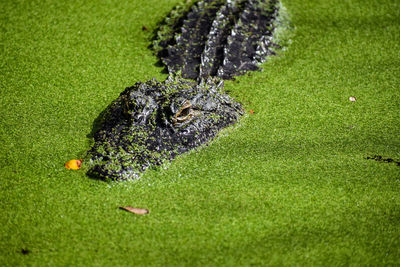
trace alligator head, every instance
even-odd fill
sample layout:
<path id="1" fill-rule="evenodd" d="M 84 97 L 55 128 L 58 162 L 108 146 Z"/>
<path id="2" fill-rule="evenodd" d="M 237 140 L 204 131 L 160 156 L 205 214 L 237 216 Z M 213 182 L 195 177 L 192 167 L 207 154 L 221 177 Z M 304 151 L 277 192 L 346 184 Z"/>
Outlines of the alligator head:
<path id="1" fill-rule="evenodd" d="M 198 1 L 192 0 L 192 6 L 175 9 L 160 28 L 154 46 L 156 52 L 167 67 L 171 77 L 179 73 L 184 78 L 170 78 L 162 83 L 154 80 L 143 83 L 137 83 L 132 87 L 126 88 L 107 110 L 103 125 L 94 137 L 96 143 L 89 152 L 91 173 L 101 177 L 116 180 L 124 180 L 137 177 L 140 172 L 153 165 L 158 165 L 205 143 L 215 136 L 219 130 L 236 122 L 242 113 L 240 105 L 221 91 L 223 79 L 230 79 L 245 72 L 258 69 L 258 64 L 264 60 L 266 56 L 273 54 L 272 44 L 273 23 L 277 14 L 277 0 L 206 0 Z M 221 82 L 211 82 L 213 78 Z"/>
<path id="2" fill-rule="evenodd" d="M 237 121 L 242 113 L 240 105 L 227 95 L 220 91 L 221 83 L 218 85 L 210 81 L 200 84 L 178 78 L 170 78 L 163 82 L 159 82 L 154 79 L 144 83 L 138 82 L 133 86 L 125 89 L 120 95 L 106 110 L 101 129 L 94 136 L 95 144 L 89 152 L 91 173 L 102 178 L 117 180 L 124 180 L 138 177 L 138 174 L 150 166 L 162 164 L 165 160 L 171 160 L 176 156 L 205 143 L 215 136 L 219 130 Z"/>

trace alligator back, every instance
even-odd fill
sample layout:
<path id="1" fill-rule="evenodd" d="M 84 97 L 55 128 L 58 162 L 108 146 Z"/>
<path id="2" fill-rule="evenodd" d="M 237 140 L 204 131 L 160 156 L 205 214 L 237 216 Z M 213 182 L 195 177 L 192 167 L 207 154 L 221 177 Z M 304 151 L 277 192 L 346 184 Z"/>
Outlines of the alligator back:
<path id="1" fill-rule="evenodd" d="M 233 0 L 229 1 L 215 0 L 204 0 L 196 3 L 187 11 L 181 10 L 180 15 L 174 10 L 166 20 L 165 24 L 161 28 L 154 46 L 160 57 L 170 73 L 181 72 L 182 77 L 195 80 L 200 80 L 215 76 L 225 79 L 230 79 L 247 71 L 253 71 L 258 69 L 258 64 L 264 61 L 267 55 L 274 54 L 270 47 L 274 46 L 271 40 L 274 27 L 273 23 L 277 15 L 278 10 L 276 0 Z"/>

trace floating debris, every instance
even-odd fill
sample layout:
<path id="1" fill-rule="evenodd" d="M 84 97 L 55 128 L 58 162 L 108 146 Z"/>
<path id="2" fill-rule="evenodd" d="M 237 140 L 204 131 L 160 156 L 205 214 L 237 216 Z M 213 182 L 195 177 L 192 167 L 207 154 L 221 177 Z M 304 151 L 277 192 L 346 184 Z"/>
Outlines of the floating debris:
<path id="1" fill-rule="evenodd" d="M 21 254 L 26 255 L 30 253 L 31 251 L 28 249 L 24 248 L 22 249 L 21 250 Z"/>
<path id="2" fill-rule="evenodd" d="M 69 169 L 76 170 L 80 169 L 83 161 L 82 159 L 76 160 L 78 159 L 73 159 L 75 160 L 70 160 L 65 163 L 65 168 Z"/>
<path id="3" fill-rule="evenodd" d="M 141 215 L 148 214 L 149 212 L 149 210 L 148 209 L 136 208 L 130 206 L 126 206 L 124 207 L 120 207 L 120 209 L 136 214 Z"/>
<path id="4" fill-rule="evenodd" d="M 386 158 L 379 155 L 374 155 L 372 156 L 367 156 L 366 159 L 369 159 L 374 160 L 379 162 L 392 163 L 397 164 L 395 165 L 400 166 L 400 161 L 395 160 L 391 158 Z"/>

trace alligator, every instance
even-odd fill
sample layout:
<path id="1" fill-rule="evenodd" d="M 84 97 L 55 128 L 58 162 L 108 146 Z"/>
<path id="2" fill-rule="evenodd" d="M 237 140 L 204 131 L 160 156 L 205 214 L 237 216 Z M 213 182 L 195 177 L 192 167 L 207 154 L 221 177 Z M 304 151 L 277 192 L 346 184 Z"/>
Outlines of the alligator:
<path id="1" fill-rule="evenodd" d="M 188 1 L 187 5 L 176 6 L 158 29 L 153 48 L 168 70 L 169 76 L 165 81 L 150 80 L 146 82 L 139 82 L 123 91 L 116 100 L 111 103 L 103 113 L 101 126 L 94 135 L 94 145 L 88 152 L 89 175 L 118 181 L 136 179 L 149 167 L 160 165 L 182 154 L 209 142 L 222 129 L 237 122 L 244 112 L 240 104 L 223 91 L 223 81 L 245 73 L 259 69 L 259 64 L 272 54 L 276 45 L 272 40 L 274 29 L 274 22 L 278 14 L 278 2 L 274 0 L 202 0 L 200 1 Z"/>

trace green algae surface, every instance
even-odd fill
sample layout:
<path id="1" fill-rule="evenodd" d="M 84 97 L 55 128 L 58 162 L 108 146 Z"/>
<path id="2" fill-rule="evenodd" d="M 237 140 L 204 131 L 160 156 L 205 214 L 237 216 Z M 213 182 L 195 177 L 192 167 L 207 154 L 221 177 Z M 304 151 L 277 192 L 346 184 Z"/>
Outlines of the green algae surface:
<path id="1" fill-rule="evenodd" d="M 93 123 L 100 113 L 127 87 L 138 81 L 166 78 L 156 56 L 148 47 L 152 42 L 153 31 L 179 1 L 6 1 L 1 1 L 0 126 L 0 264 L 4 266 L 32 265 L 73 266 L 168 265 L 202 266 L 207 265 L 230 266 L 234 265 L 323 266 L 352 265 L 395 266 L 400 264 L 400 168 L 396 164 L 368 159 L 377 158 L 400 160 L 400 65 L 399 2 L 389 0 L 379 1 L 282 1 L 290 18 L 293 36 L 287 40 L 287 49 L 262 65 L 263 71 L 247 74 L 225 84 L 225 89 L 249 111 L 237 126 L 224 132 L 208 146 L 188 154 L 161 168 L 152 169 L 136 182 L 108 183 L 88 178 L 84 170 L 74 171 L 64 169 L 66 160 L 81 157 L 91 147 Z M 149 215 L 139 216 L 120 210 L 118 206 L 130 206 L 150 209 Z M 354 95 L 358 101 L 348 101 Z"/>

